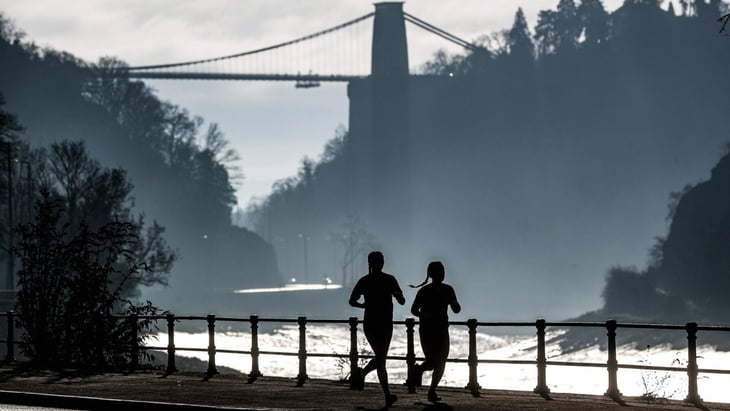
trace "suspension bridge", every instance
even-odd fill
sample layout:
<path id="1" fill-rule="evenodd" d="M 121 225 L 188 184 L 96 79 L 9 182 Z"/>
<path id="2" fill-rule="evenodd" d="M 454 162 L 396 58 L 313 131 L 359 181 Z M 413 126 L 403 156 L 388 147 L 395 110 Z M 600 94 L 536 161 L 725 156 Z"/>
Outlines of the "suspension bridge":
<path id="1" fill-rule="evenodd" d="M 297 88 L 318 87 L 321 82 L 346 82 L 349 101 L 349 140 L 347 159 L 348 169 L 348 210 L 356 206 L 360 214 L 385 227 L 401 227 L 405 233 L 412 210 L 406 201 L 383 208 L 380 198 L 409 198 L 412 121 L 425 109 L 422 102 L 430 100 L 427 91 L 439 89 L 441 83 L 455 81 L 448 75 L 429 75 L 409 66 L 406 25 L 414 26 L 414 31 L 436 36 L 473 54 L 488 52 L 485 48 L 465 40 L 403 10 L 403 2 L 377 2 L 372 12 L 309 35 L 244 52 L 204 59 L 171 63 L 130 67 L 105 74 L 110 76 L 143 79 L 265 81 L 294 82 Z"/>
<path id="2" fill-rule="evenodd" d="M 348 82 L 373 76 L 418 75 L 417 69 L 409 69 L 405 24 L 407 23 L 472 52 L 480 51 L 484 49 L 404 11 L 402 2 L 385 2 L 375 4 L 375 11 L 315 33 L 284 42 L 234 54 L 190 61 L 130 67 L 115 74 L 140 79 L 246 80 L 295 82 L 299 88 L 317 87 L 321 82 Z M 366 43 L 372 39 L 371 47 Z"/>

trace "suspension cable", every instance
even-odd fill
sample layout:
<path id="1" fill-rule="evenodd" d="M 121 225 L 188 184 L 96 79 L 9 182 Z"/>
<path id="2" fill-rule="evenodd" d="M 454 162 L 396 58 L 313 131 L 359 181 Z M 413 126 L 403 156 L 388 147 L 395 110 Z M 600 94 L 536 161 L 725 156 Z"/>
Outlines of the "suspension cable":
<path id="1" fill-rule="evenodd" d="M 175 63 L 130 67 L 126 70 L 130 71 L 171 68 L 224 60 L 260 53 L 266 51 L 272 50 L 298 43 L 318 37 L 360 22 L 374 16 L 374 11 L 365 15 L 341 24 L 309 35 L 285 42 L 270 46 L 241 53 L 213 58 L 198 60 Z"/>
<path id="2" fill-rule="evenodd" d="M 405 20 L 425 30 L 441 37 L 455 44 L 472 51 L 477 51 L 483 49 L 483 48 L 473 44 L 439 28 L 427 22 L 405 12 L 403 14 Z"/>

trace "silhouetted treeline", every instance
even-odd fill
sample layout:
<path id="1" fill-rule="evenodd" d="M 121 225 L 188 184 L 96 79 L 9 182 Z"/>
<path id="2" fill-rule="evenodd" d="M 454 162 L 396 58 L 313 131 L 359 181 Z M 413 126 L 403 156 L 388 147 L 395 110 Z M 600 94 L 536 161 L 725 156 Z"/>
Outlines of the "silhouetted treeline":
<path id="1" fill-rule="evenodd" d="M 141 82 L 102 75 L 125 64 L 108 57 L 95 64 L 84 62 L 66 53 L 39 47 L 23 40 L 22 34 L 4 16 L 0 20 L 0 91 L 6 98 L 8 111 L 14 113 L 25 128 L 24 137 L 34 146 L 62 140 L 84 140 L 89 152 L 103 164 L 125 169 L 134 187 L 135 208 L 166 227 L 168 241 L 181 257 L 170 278 L 170 288 L 154 294 L 157 304 L 180 311 L 206 310 L 200 297 L 203 290 L 241 288 L 251 286 L 280 284 L 280 280 L 273 251 L 257 234 L 231 224 L 231 211 L 236 202 L 234 180 L 241 176 L 236 164 L 238 157 L 216 124 L 205 125 L 202 119 L 173 104 L 161 101 L 148 86 Z"/>
<path id="2" fill-rule="evenodd" d="M 408 165 L 378 171 L 381 176 L 408 174 L 408 178 L 373 180 L 368 170 L 377 166 L 377 156 L 367 152 L 368 114 L 351 110 L 350 128 L 343 139 L 337 137 L 320 162 L 304 161 L 298 176 L 275 185 L 273 194 L 251 209 L 254 227 L 271 241 L 280 257 L 301 262 L 304 244 L 296 235 L 305 233 L 316 240 L 307 242 L 309 263 L 318 274 L 340 271 L 343 248 L 328 241 L 327 233 L 339 232 L 348 215 L 356 215 L 385 251 L 393 270 L 419 278 L 425 261 L 436 258 L 447 261 L 455 286 L 465 290 L 464 307 L 471 307 L 480 317 L 533 319 L 535 315 L 567 317 L 599 305 L 605 270 L 616 264 L 643 264 L 651 240 L 666 231 L 664 216 L 668 196 L 680 187 L 704 179 L 728 140 L 724 91 L 730 47 L 716 20 L 727 6 L 717 0 L 686 2 L 664 9 L 658 1 L 628 1 L 610 14 L 598 0 L 560 0 L 555 9 L 540 12 L 536 27 L 531 30 L 521 10 L 517 11 L 512 28 L 481 38 L 486 49 L 453 56 L 440 52 L 422 70 L 437 77 L 410 77 Z M 388 225 L 370 217 L 374 206 L 383 212 L 410 210 Z M 640 298 L 631 284 L 620 293 L 640 305 Z M 695 273 L 682 270 L 671 275 L 690 279 Z M 709 283 L 703 292 L 723 292 Z M 408 181 L 407 186 L 389 188 L 398 181 Z M 351 108 L 356 95 L 350 85 Z"/>

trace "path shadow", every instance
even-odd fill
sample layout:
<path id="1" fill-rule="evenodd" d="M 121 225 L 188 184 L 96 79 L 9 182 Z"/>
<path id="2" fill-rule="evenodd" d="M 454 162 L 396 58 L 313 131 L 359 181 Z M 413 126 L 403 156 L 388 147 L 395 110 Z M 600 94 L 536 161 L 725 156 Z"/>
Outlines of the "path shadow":
<path id="1" fill-rule="evenodd" d="M 85 379 L 90 377 L 101 374 L 83 370 L 60 370 L 54 374 L 49 376 L 48 380 L 45 381 L 44 384 L 53 384 L 61 381 L 67 379 L 79 379 L 78 383 L 82 384 L 88 382 Z"/>
<path id="2" fill-rule="evenodd" d="M 214 372 L 210 373 L 206 372 L 207 373 L 204 373 L 202 378 L 201 381 L 202 382 L 206 382 L 213 378 L 214 376 L 218 374 L 218 372 Z"/>
<path id="3" fill-rule="evenodd" d="M 16 378 L 36 378 L 43 379 L 42 384 L 53 384 L 68 379 L 78 379 L 80 384 L 87 383 L 85 379 L 94 376 L 104 374 L 105 371 L 81 369 L 59 369 L 55 370 L 51 369 L 38 368 L 28 364 L 20 364 L 0 371 L 0 383 Z"/>
<path id="4" fill-rule="evenodd" d="M 398 408 L 398 404 L 397 402 L 390 407 L 385 406 L 381 407 L 375 407 L 357 406 L 355 410 L 364 411 L 383 411 L 390 410 L 394 408 Z M 443 404 L 449 408 L 425 408 L 426 410 L 433 411 L 453 411 L 453 407 Z M 420 402 L 417 402 L 413 405 L 421 405 L 432 406 L 436 404 L 428 404 Z"/>
<path id="5" fill-rule="evenodd" d="M 447 403 L 441 401 L 433 403 L 429 403 L 420 401 L 416 401 L 413 405 L 424 406 L 423 411 L 452 411 L 455 409 Z"/>
<path id="6" fill-rule="evenodd" d="M 0 373 L 0 382 L 6 381 L 16 377 L 47 377 L 52 375 L 48 372 L 44 372 L 28 367 L 23 367 L 19 366 L 14 368 L 3 369 Z"/>
<path id="7" fill-rule="evenodd" d="M 362 406 L 357 406 L 356 408 L 357 410 L 366 411 L 384 411 L 389 410 L 393 407 L 382 407 L 374 408 Z M 397 407 L 397 405 L 392 406 L 395 407 Z"/>

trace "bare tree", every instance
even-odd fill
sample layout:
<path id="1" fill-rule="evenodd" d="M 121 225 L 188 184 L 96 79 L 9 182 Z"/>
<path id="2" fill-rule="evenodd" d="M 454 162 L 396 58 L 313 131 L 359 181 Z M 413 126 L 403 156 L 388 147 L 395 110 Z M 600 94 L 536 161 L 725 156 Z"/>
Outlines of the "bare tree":
<path id="1" fill-rule="evenodd" d="M 357 214 L 350 214 L 342 225 L 342 232 L 331 234 L 342 245 L 344 251 L 341 264 L 342 278 L 342 282 L 343 286 L 347 284 L 348 270 L 350 275 L 349 278 L 354 278 L 354 274 L 355 268 L 359 260 L 364 260 L 369 252 L 376 247 L 376 237 L 368 231 L 366 227 Z"/>

